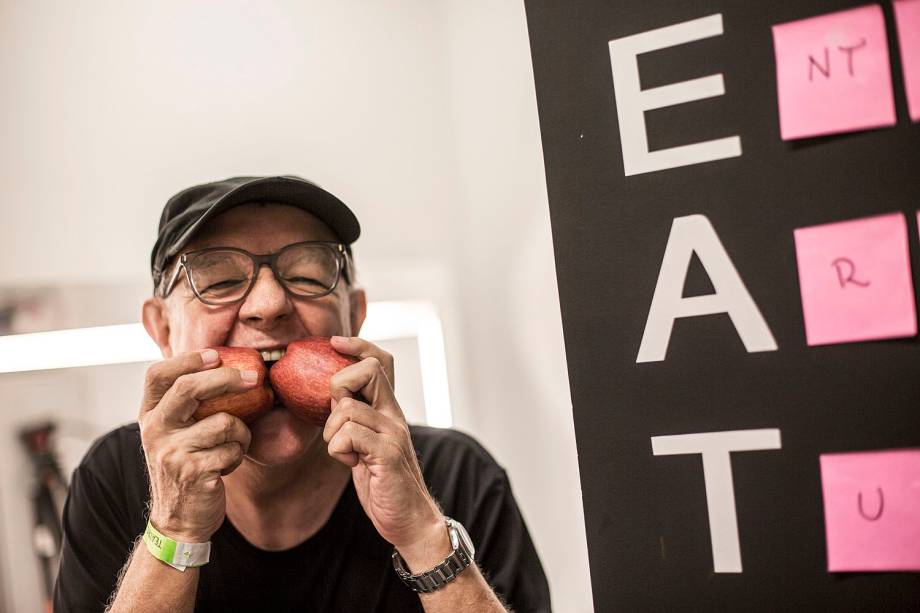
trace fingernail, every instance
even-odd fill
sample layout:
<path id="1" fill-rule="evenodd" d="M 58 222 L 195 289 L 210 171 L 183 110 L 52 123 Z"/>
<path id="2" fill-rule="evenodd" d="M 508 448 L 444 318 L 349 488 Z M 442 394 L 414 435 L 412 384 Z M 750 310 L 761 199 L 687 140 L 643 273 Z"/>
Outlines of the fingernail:
<path id="1" fill-rule="evenodd" d="M 251 384 L 256 383 L 258 379 L 258 372 L 253 370 L 242 370 L 241 373 L 241 378 L 244 383 Z"/>
<path id="2" fill-rule="evenodd" d="M 217 362 L 219 358 L 218 352 L 213 349 L 207 349 L 201 352 L 201 356 L 204 363 L 206 365 L 212 364 Z"/>

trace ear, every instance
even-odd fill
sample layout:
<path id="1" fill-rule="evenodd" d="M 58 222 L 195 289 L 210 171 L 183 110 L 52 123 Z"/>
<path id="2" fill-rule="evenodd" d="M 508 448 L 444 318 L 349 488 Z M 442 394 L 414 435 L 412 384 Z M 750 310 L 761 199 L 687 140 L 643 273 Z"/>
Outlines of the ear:
<path id="1" fill-rule="evenodd" d="M 350 336 L 358 336 L 366 317 L 367 304 L 365 291 L 359 288 L 351 289 L 349 296 L 350 298 L 350 317 L 351 331 Z"/>
<path id="2" fill-rule="evenodd" d="M 169 324 L 164 302 L 159 297 L 150 297 L 145 300 L 142 307 L 142 322 L 148 334 L 159 347 L 164 358 L 172 357 L 172 351 L 169 344 Z"/>

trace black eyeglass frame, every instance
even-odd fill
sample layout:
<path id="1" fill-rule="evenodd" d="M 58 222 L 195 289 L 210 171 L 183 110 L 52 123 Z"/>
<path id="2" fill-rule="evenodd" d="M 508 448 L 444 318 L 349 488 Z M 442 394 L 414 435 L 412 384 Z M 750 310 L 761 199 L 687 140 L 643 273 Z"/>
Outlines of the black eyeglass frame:
<path id="1" fill-rule="evenodd" d="M 231 247 L 213 247 L 185 253 L 180 256 L 178 263 L 172 276 L 161 293 L 161 297 L 165 299 L 169 296 L 177 283 L 181 270 L 185 270 L 185 276 L 191 289 L 198 300 L 205 304 L 213 306 L 225 306 L 235 304 L 244 301 L 256 283 L 258 272 L 264 264 L 268 264 L 278 282 L 289 295 L 300 298 L 315 299 L 328 295 L 335 291 L 344 273 L 348 278 L 348 253 L 346 245 L 331 241 L 303 241 L 285 246 L 277 252 L 272 254 L 254 254 L 243 249 Z M 190 258 L 204 253 L 229 251 L 244 254 L 252 260 L 254 273 L 246 290 L 240 298 L 225 302 L 215 302 L 206 300 L 202 297 L 192 281 L 190 271 L 187 263 Z M 333 249 L 337 263 L 335 280 L 330 288 L 320 294 L 300 294 L 290 290 L 277 269 L 276 265 L 278 258 L 290 248 L 297 247 L 305 244 L 329 246 Z"/>

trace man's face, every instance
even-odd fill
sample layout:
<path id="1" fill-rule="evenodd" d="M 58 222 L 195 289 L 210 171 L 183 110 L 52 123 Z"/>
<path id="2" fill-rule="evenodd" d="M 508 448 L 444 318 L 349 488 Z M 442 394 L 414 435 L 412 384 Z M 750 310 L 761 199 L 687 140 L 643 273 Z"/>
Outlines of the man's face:
<path id="1" fill-rule="evenodd" d="M 215 346 L 238 346 L 258 348 L 274 348 L 307 336 L 357 335 L 364 318 L 365 302 L 363 291 L 349 288 L 342 279 L 333 293 L 315 300 L 288 295 L 267 266 L 261 266 L 254 286 L 243 302 L 224 306 L 205 305 L 196 298 L 183 274 L 167 299 L 151 298 L 145 302 L 143 316 L 145 327 L 160 347 L 165 357 Z M 236 247 L 257 254 L 275 253 L 288 244 L 311 240 L 337 241 L 335 234 L 318 218 L 298 208 L 286 205 L 257 203 L 237 206 L 214 218 L 185 248 L 185 252 L 210 247 Z M 274 409 L 250 425 L 253 437 L 248 455 L 262 463 L 277 464 L 293 461 L 322 446 L 321 429 L 302 421 L 284 409 Z"/>

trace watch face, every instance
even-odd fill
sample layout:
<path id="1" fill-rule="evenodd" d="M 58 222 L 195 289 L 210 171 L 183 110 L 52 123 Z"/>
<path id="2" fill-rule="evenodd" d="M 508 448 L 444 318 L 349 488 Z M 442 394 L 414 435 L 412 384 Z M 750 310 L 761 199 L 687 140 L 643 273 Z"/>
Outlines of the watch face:
<path id="1" fill-rule="evenodd" d="M 450 522 L 451 527 L 455 529 L 463 548 L 467 551 L 470 558 L 472 559 L 476 553 L 470 537 L 463 525 L 455 520 L 451 519 Z"/>

